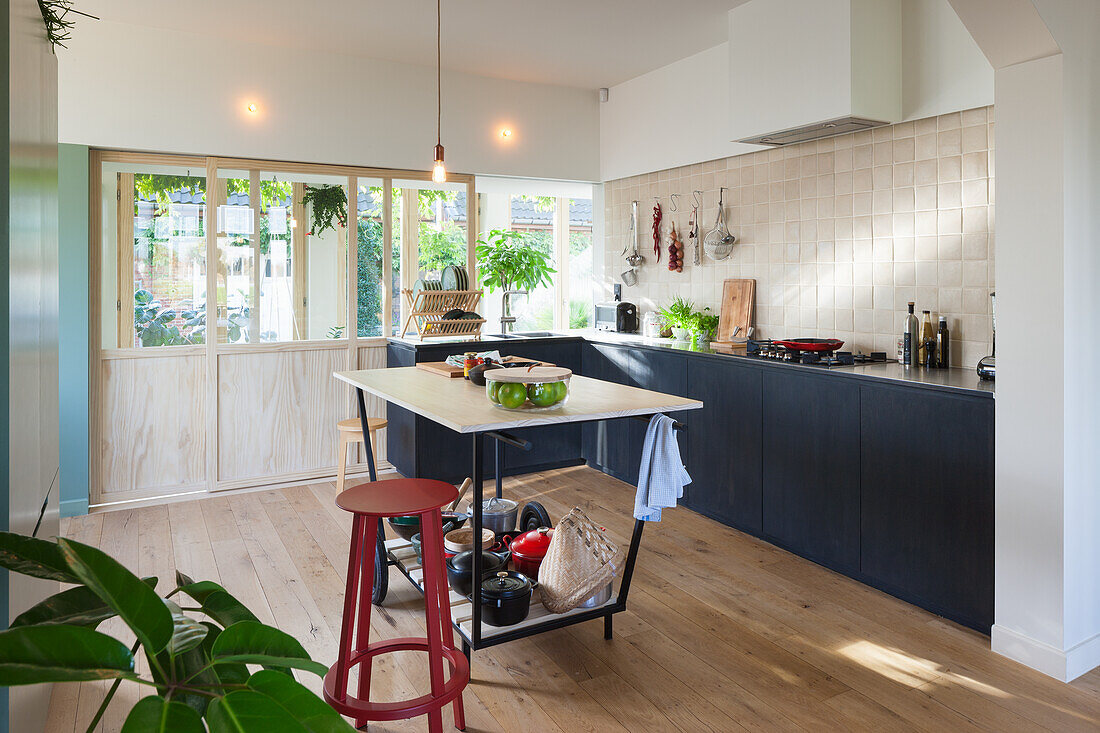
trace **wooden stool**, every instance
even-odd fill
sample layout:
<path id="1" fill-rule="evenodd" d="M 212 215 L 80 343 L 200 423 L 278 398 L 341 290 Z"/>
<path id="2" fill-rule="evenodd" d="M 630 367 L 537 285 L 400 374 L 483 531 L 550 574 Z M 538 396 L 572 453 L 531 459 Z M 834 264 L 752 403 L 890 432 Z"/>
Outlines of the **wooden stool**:
<path id="1" fill-rule="evenodd" d="M 336 487 L 339 492 L 344 491 L 346 468 L 346 461 L 349 443 L 363 442 L 363 436 L 361 428 L 361 423 L 358 417 L 339 421 L 337 425 L 339 436 L 337 475 Z M 386 427 L 388 423 L 385 418 L 368 417 L 368 427 L 370 434 L 371 448 L 377 466 L 378 452 L 377 454 L 376 435 L 377 431 Z"/>
<path id="2" fill-rule="evenodd" d="M 442 733 L 442 707 L 452 702 L 455 728 L 465 730 L 462 692 L 469 681 L 470 670 L 467 658 L 454 644 L 448 584 L 444 568 L 441 508 L 459 497 L 455 487 L 445 482 L 427 479 L 398 479 L 355 485 L 337 496 L 337 506 L 354 514 L 338 658 L 325 676 L 323 690 L 325 700 L 340 713 L 354 718 L 356 727 L 360 728 L 369 722 L 405 719 L 427 714 L 430 732 Z M 375 559 L 374 551 L 380 518 L 400 515 L 418 515 L 421 523 L 424 590 L 427 638 L 397 638 L 371 643 L 369 639 Z M 427 652 L 431 692 L 414 699 L 394 702 L 373 702 L 369 700 L 372 659 L 379 654 L 409 650 Z M 347 691 L 349 671 L 359 664 L 358 695 L 350 696 Z M 451 668 L 449 678 L 444 678 L 443 661 Z"/>

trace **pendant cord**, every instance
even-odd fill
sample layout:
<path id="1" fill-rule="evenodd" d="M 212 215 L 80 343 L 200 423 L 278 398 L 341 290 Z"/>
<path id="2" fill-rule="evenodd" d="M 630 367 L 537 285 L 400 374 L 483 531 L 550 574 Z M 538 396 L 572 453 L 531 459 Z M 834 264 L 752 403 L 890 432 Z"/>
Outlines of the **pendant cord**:
<path id="1" fill-rule="evenodd" d="M 437 145 L 441 143 L 441 40 L 441 0 L 437 0 Z"/>

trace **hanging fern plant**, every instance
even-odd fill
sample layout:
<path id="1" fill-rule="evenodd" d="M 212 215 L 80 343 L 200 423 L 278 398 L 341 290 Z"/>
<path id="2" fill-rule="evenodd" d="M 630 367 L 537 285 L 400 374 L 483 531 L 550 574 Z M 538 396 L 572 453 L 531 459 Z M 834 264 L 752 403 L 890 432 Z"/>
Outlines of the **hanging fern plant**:
<path id="1" fill-rule="evenodd" d="M 336 185 L 329 185 L 318 187 L 307 186 L 305 188 L 305 193 L 300 203 L 304 206 L 312 204 L 311 227 L 308 235 L 319 235 L 327 229 L 335 229 L 334 219 L 338 222 L 340 226 L 346 226 L 348 217 L 347 204 L 347 196 L 342 186 Z"/>

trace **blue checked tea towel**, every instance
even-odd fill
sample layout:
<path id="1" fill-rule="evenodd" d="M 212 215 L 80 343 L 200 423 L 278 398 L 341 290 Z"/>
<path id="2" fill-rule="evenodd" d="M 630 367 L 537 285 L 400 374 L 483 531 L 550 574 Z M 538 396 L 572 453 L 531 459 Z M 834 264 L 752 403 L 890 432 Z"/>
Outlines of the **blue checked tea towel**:
<path id="1" fill-rule="evenodd" d="M 675 421 L 666 415 L 656 414 L 650 420 L 643 447 L 634 512 L 634 518 L 646 521 L 661 521 L 661 509 L 675 507 L 677 500 L 683 496 L 683 487 L 691 482 L 691 478 L 683 465 L 673 425 Z"/>

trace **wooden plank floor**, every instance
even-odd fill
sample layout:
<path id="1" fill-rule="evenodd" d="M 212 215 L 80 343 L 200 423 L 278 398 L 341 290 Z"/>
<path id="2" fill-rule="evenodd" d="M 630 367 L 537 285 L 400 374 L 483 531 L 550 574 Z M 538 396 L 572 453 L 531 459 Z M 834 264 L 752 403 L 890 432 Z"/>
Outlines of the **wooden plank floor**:
<path id="1" fill-rule="evenodd" d="M 626 613 L 616 616 L 615 640 L 604 642 L 600 620 L 474 653 L 472 682 L 465 697 L 469 731 L 790 731 L 809 730 L 968 731 L 1100 731 L 1100 671 L 1064 685 L 991 652 L 987 638 L 693 513 L 677 508 L 646 530 Z M 102 547 L 145 575 L 158 574 L 165 589 L 176 567 L 196 578 L 219 580 L 262 618 L 297 636 L 316 659 L 330 664 L 335 657 L 351 519 L 333 505 L 335 486 L 326 483 L 89 515 L 67 521 L 64 534 Z M 556 519 L 578 504 L 625 548 L 630 535 L 633 488 L 588 468 L 578 467 L 507 480 L 506 495 L 522 500 L 538 498 Z M 376 661 L 372 695 L 377 699 L 401 699 L 428 690 L 423 657 L 407 652 Z M 56 686 L 50 712 L 50 732 L 84 731 L 107 687 L 102 682 Z M 422 601 L 394 571 L 388 600 L 370 621 L 379 636 L 423 635 Z M 125 684 L 99 730 L 116 732 L 139 691 Z M 372 731 L 425 730 L 422 719 L 370 726 Z"/>

